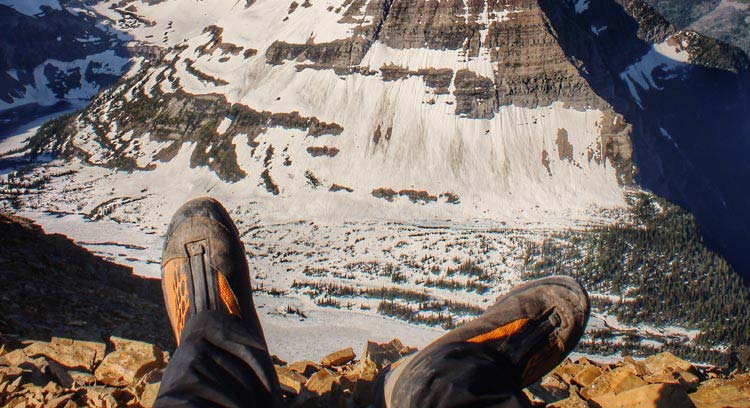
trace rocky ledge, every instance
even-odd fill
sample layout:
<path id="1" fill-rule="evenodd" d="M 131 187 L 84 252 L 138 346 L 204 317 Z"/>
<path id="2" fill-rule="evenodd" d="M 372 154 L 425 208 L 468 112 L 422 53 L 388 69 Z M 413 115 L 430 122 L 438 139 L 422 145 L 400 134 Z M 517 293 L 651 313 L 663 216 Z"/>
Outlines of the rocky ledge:
<path id="1" fill-rule="evenodd" d="M 52 337 L 50 342 L 34 341 L 0 345 L 0 405 L 7 407 L 51 407 L 55 408 L 90 407 L 151 407 L 155 400 L 169 355 L 157 346 L 144 342 L 111 337 L 109 344 Z M 538 383 L 523 391 L 535 406 L 564 408 L 667 407 L 686 407 L 709 408 L 750 406 L 750 374 L 724 375 L 712 368 L 695 366 L 667 352 L 638 361 L 630 358 L 611 364 L 599 363 L 583 357 L 574 362 L 569 359 Z M 375 383 L 378 373 L 388 364 L 416 351 L 395 339 L 387 344 L 368 343 L 359 359 L 351 347 L 332 353 L 319 362 L 303 361 L 287 363 L 275 358 L 275 367 L 288 407 L 367 407 L 373 404 Z"/>

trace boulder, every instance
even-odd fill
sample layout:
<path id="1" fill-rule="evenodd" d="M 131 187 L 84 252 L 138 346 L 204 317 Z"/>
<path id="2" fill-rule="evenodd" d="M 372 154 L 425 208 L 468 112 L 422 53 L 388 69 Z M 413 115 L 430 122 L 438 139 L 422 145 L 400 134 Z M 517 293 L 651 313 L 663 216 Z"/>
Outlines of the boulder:
<path id="1" fill-rule="evenodd" d="M 308 380 L 308 378 L 294 370 L 287 367 L 279 366 L 275 366 L 276 373 L 283 391 L 293 394 L 300 394 L 302 391 L 305 384 Z"/>
<path id="2" fill-rule="evenodd" d="M 580 365 L 574 363 L 568 358 L 555 369 L 552 374 L 560 378 L 567 383 L 570 383 L 574 377 L 584 369 L 584 367 Z"/>
<path id="3" fill-rule="evenodd" d="M 595 397 L 591 399 L 592 403 L 601 408 L 654 408 L 669 407 L 690 408 L 694 406 L 686 392 L 682 387 L 672 384 L 653 384 L 633 389 L 617 394 L 612 393 Z"/>
<path id="4" fill-rule="evenodd" d="M 321 360 L 322 365 L 329 367 L 339 366 L 343 365 L 352 361 L 356 358 L 356 355 L 351 347 L 341 350 L 337 351 L 326 356 Z"/>
<path id="5" fill-rule="evenodd" d="M 23 374 L 23 370 L 18 366 L 12 366 L 8 367 L 0 367 L 0 382 L 8 381 L 12 381 Z"/>
<path id="6" fill-rule="evenodd" d="M 309 380 L 305 384 L 305 388 L 316 395 L 322 395 L 331 393 L 337 385 L 342 385 L 343 376 L 335 373 L 327 369 L 324 368 L 311 376 Z M 347 380 L 345 385 L 351 385 Z"/>
<path id="7" fill-rule="evenodd" d="M 59 395 L 63 390 L 63 389 L 60 385 L 53 381 L 51 381 L 47 383 L 47 385 L 41 391 L 45 394 L 51 394 L 55 396 Z"/>
<path id="8" fill-rule="evenodd" d="M 573 383 L 578 385 L 584 388 L 589 386 L 602 374 L 602 370 L 598 366 L 594 365 L 586 365 L 572 380 Z"/>
<path id="9" fill-rule="evenodd" d="M 27 357 L 26 353 L 22 349 L 18 349 L 12 351 L 5 354 L 0 362 L 0 366 L 19 366 Z"/>
<path id="10" fill-rule="evenodd" d="M 49 399 L 45 407 L 52 408 L 66 408 L 68 405 L 68 403 L 72 403 L 71 399 L 76 395 L 74 394 L 67 394 L 52 398 L 54 399 Z M 73 404 L 74 406 L 78 406 L 74 403 Z"/>
<path id="11" fill-rule="evenodd" d="M 132 394 L 136 396 L 137 401 L 140 406 L 144 408 L 151 408 L 155 402 L 161 383 L 163 372 L 162 370 L 153 370 L 141 378 L 132 390 Z"/>
<path id="12" fill-rule="evenodd" d="M 54 338 L 49 342 L 34 342 L 22 350 L 29 357 L 44 356 L 68 368 L 90 371 L 103 359 L 106 345 L 99 343 L 58 338 Z"/>
<path id="13" fill-rule="evenodd" d="M 645 364 L 641 361 L 636 360 L 632 357 L 626 356 L 623 361 L 623 367 L 627 367 L 633 371 L 633 373 L 640 377 L 648 376 L 649 372 Z"/>
<path id="14" fill-rule="evenodd" d="M 367 361 L 372 362 L 377 369 L 380 370 L 389 365 L 399 360 L 403 356 L 401 352 L 408 352 L 409 350 L 404 348 L 403 344 L 397 339 L 390 341 L 392 342 L 379 344 L 374 342 L 368 341 L 361 359 L 361 362 Z"/>
<path id="15" fill-rule="evenodd" d="M 740 407 L 745 408 L 750 407 L 750 388 L 742 389 L 736 380 L 711 380 L 700 386 L 696 392 L 689 395 L 696 408 L 738 408 Z"/>
<path id="16" fill-rule="evenodd" d="M 551 404 L 547 405 L 547 408 L 589 408 L 589 404 L 584 400 L 577 394 L 573 394 L 568 398 L 561 400 Z"/>
<path id="17" fill-rule="evenodd" d="M 679 370 L 689 371 L 693 369 L 693 365 L 690 363 L 675 356 L 669 352 L 665 352 L 657 355 L 646 358 L 643 363 L 652 376 L 668 378 L 673 378 L 672 373 Z"/>
<path id="18" fill-rule="evenodd" d="M 551 403 L 570 397 L 570 385 L 561 380 L 556 374 L 550 374 L 542 379 L 541 381 L 528 387 L 526 391 L 533 396 L 532 401 L 536 400 L 541 402 L 545 405 Z"/>
<path id="19" fill-rule="evenodd" d="M 588 399 L 598 396 L 612 393 L 617 394 L 647 385 L 647 383 L 634 374 L 630 368 L 626 367 L 620 367 L 611 371 L 604 373 L 595 379 L 589 386 L 584 388 L 580 393 Z"/>
<path id="20" fill-rule="evenodd" d="M 96 379 L 94 375 L 90 373 L 81 371 L 68 371 L 74 383 L 80 386 L 87 385 L 91 385 L 95 383 Z"/>
<path id="21" fill-rule="evenodd" d="M 111 389 L 101 386 L 88 386 L 82 388 L 86 399 L 87 406 L 97 408 L 114 408 L 118 407 L 118 403 L 113 394 Z"/>
<path id="22" fill-rule="evenodd" d="M 309 360 L 305 360 L 301 361 L 295 362 L 287 366 L 288 368 L 304 376 L 309 378 L 313 374 L 319 370 L 320 370 L 321 366 L 316 363 Z"/>
<path id="23" fill-rule="evenodd" d="M 368 406 L 375 398 L 375 385 L 377 377 L 379 373 L 374 363 L 370 361 L 365 361 L 353 366 L 348 372 L 344 372 L 344 377 L 354 383 L 353 398 L 355 402 L 361 406 Z"/>
<path id="24" fill-rule="evenodd" d="M 134 383 L 138 379 L 150 371 L 164 367 L 165 363 L 164 353 L 157 346 L 139 341 L 128 340 L 116 337 L 113 337 L 109 340 L 115 345 L 115 351 L 106 356 L 94 373 L 96 380 L 104 384 L 116 387 L 128 386 Z"/>

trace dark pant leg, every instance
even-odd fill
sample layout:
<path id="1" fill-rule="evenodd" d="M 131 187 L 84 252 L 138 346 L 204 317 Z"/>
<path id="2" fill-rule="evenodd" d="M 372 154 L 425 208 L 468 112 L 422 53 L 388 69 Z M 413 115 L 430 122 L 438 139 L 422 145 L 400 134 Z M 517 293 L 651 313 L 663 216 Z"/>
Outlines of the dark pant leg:
<path id="1" fill-rule="evenodd" d="M 262 336 L 256 333 L 250 333 L 240 320 L 232 316 L 213 311 L 204 311 L 190 319 L 183 332 L 181 343 L 167 366 L 154 407 L 279 407 L 280 395 L 278 381 L 271 359 Z"/>
<path id="2" fill-rule="evenodd" d="M 390 401 L 389 408 L 508 408 L 522 408 L 531 407 L 529 400 L 522 392 L 511 371 L 513 367 L 501 356 L 492 354 L 476 344 L 462 342 L 450 344 L 416 355 L 403 370 L 396 383 L 390 396 L 384 396 Z"/>

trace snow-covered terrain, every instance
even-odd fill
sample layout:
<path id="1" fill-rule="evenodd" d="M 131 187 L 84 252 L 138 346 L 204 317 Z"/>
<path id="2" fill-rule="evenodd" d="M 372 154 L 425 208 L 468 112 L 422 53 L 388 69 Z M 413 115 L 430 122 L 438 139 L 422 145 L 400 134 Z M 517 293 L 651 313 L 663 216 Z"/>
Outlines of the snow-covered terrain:
<path id="1" fill-rule="evenodd" d="M 323 65 L 313 46 L 322 45 L 330 53 L 374 23 L 377 15 L 344 16 L 341 0 L 319 0 L 293 9 L 274 0 L 257 0 L 250 6 L 239 0 L 170 0 L 161 2 L 101 1 L 90 8 L 106 21 L 102 25 L 134 41 L 131 45 L 161 47 L 165 59 L 140 55 L 128 60 L 109 51 L 70 62 L 49 60 L 34 70 L 34 81 L 13 102 L 0 102 L 0 110 L 32 102 L 41 104 L 91 98 L 99 89 L 96 83 L 84 81 L 62 94 L 52 92 L 46 70 L 85 71 L 94 64 L 94 73 L 117 74 L 130 67 L 122 81 L 96 98 L 92 106 L 73 116 L 67 136 L 48 150 L 72 152 L 65 160 L 33 162 L 30 169 L 18 169 L 4 162 L 23 158 L 33 125 L 0 142 L 0 160 L 4 199 L 0 207 L 38 221 L 48 232 L 65 234 L 97 254 L 132 267 L 137 274 L 158 278 L 162 237 L 172 214 L 188 199 L 209 195 L 222 201 L 236 220 L 247 249 L 262 318 L 273 352 L 289 360 L 316 357 L 339 346 L 400 337 L 406 344 L 422 346 L 441 333 L 441 328 L 469 319 L 523 279 L 526 244 L 539 242 L 555 232 L 628 222 L 626 195 L 637 187 L 624 184 L 621 173 L 630 160 L 629 124 L 608 106 L 573 106 L 565 100 L 533 107 L 500 104 L 496 100 L 501 85 L 493 83 L 500 66 L 494 49 L 482 44 L 473 56 L 466 49 L 394 47 L 376 39 L 352 66 Z M 669 40 L 654 47 L 620 75 L 639 104 L 644 90 L 657 89 L 664 74 L 676 73 L 690 60 L 687 52 Z M 689 343 L 697 334 L 680 328 L 625 327 L 610 316 L 596 314 L 590 330 L 635 331 L 656 339 L 679 337 Z M 161 117 L 183 111 L 198 122 L 218 105 L 226 114 L 195 129 L 170 117 L 159 123 L 138 123 L 135 104 L 148 100 L 148 115 Z M 498 12 L 482 11 L 480 36 L 487 36 L 490 25 L 511 21 L 522 8 Z M 386 317 L 380 307 L 387 301 L 412 310 L 417 317 L 409 324 Z M 10 4 L 29 16 L 47 2 Z M 435 86 L 431 75 L 451 73 L 446 86 Z M 237 108 L 259 122 L 251 127 L 243 122 Z M 576 1 L 575 13 L 585 13 L 590 2 Z M 294 55 L 295 43 L 312 47 Z M 231 179 L 216 170 L 232 167 Z M 299 349 L 302 336 L 312 348 Z M 280 60 L 272 59 L 273 49 L 279 49 Z M 607 29 L 591 27 L 595 36 Z"/>

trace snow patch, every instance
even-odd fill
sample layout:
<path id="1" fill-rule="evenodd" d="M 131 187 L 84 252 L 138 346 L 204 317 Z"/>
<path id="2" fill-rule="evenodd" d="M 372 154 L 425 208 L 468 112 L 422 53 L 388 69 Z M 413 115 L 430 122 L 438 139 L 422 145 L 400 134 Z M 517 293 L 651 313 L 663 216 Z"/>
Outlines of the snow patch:
<path id="1" fill-rule="evenodd" d="M 577 14 L 580 14 L 584 12 L 589 8 L 590 4 L 590 0 L 576 0 L 575 6 L 575 10 Z"/>
<path id="2" fill-rule="evenodd" d="M 631 93 L 638 104 L 643 108 L 639 92 L 651 89 L 661 89 L 657 84 L 653 75 L 654 71 L 658 69 L 670 73 L 676 73 L 688 63 L 690 58 L 690 53 L 680 47 L 673 44 L 669 44 L 669 39 L 662 43 L 653 45 L 650 51 L 640 59 L 625 70 L 620 76 L 627 84 Z"/>
<path id="3" fill-rule="evenodd" d="M 43 7 L 49 7 L 58 10 L 63 10 L 58 0 L 0 0 L 0 5 L 5 5 L 13 8 L 20 13 L 31 16 L 35 16 L 43 12 L 44 12 Z"/>

